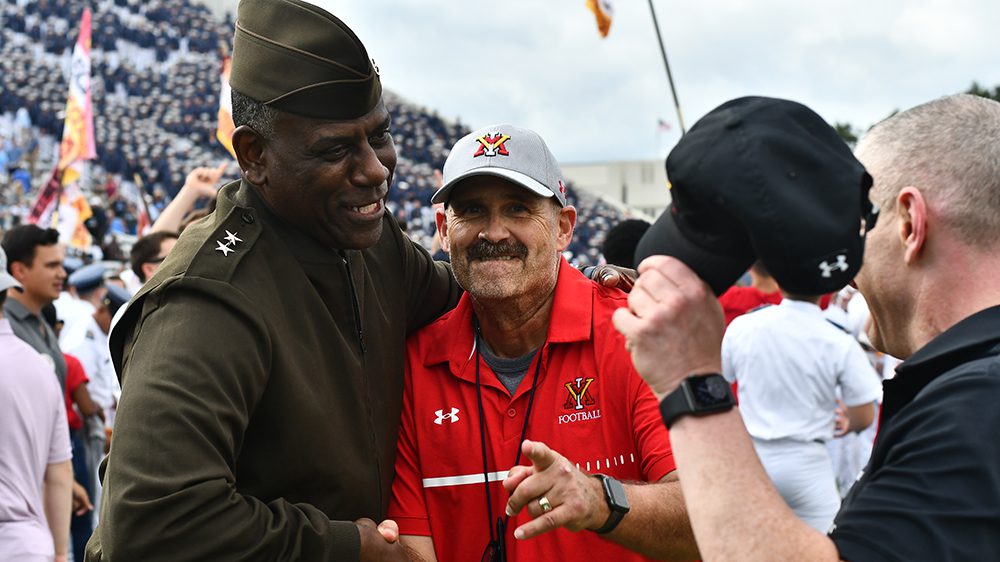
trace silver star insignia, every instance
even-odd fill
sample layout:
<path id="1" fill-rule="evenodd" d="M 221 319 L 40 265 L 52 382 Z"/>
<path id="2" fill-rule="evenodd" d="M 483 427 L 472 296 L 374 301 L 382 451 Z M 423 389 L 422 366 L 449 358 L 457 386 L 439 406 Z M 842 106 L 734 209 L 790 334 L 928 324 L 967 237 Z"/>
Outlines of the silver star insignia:
<path id="1" fill-rule="evenodd" d="M 237 237 L 237 233 L 229 232 L 231 231 L 226 230 L 226 234 L 225 238 L 228 244 L 233 245 L 237 243 L 243 241 Z"/>
<path id="2" fill-rule="evenodd" d="M 228 253 L 233 252 L 234 250 L 221 242 L 222 241 L 217 241 L 218 246 L 217 246 L 216 250 L 219 251 L 223 252 L 224 256 L 228 256 Z"/>

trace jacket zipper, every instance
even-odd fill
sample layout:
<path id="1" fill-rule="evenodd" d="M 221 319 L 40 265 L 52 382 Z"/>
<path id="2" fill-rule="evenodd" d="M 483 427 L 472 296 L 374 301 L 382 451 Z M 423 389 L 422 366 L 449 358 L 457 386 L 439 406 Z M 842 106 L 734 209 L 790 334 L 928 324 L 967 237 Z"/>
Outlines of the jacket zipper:
<path id="1" fill-rule="evenodd" d="M 362 354 L 366 354 L 366 347 L 363 335 L 361 318 L 359 306 L 357 298 L 357 293 L 350 265 L 346 255 L 343 251 L 341 254 L 347 273 L 351 295 L 354 318 L 357 338 L 359 343 Z"/>

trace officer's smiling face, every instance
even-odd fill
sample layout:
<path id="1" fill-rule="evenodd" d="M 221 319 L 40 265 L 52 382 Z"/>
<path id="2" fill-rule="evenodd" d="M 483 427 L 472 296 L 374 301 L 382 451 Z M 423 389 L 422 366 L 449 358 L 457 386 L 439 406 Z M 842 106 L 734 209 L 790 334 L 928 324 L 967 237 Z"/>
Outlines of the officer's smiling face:
<path id="1" fill-rule="evenodd" d="M 304 231 L 326 246 L 341 249 L 363 249 L 373 246 L 381 236 L 384 204 L 397 159 L 394 143 L 389 128 L 389 115 L 382 102 L 360 119 L 345 121 L 325 121 L 279 112 L 274 124 L 274 137 L 265 143 L 262 155 L 261 179 L 257 181 L 265 200 L 283 220 Z"/>

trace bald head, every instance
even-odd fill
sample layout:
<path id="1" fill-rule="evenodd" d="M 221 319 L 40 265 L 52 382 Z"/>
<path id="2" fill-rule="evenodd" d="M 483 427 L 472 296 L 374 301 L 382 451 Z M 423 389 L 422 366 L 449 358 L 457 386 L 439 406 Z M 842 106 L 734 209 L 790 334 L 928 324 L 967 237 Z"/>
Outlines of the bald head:
<path id="1" fill-rule="evenodd" d="M 943 224 L 951 227 L 960 238 L 971 245 L 989 246 L 998 244 L 1000 229 L 1000 142 L 1000 103 L 982 97 L 960 94 L 937 99 L 892 116 L 877 124 L 861 139 L 856 151 L 858 157 L 875 179 L 871 198 L 883 208 L 883 214 L 893 210 L 896 196 L 903 187 L 916 186 L 940 216 Z"/>

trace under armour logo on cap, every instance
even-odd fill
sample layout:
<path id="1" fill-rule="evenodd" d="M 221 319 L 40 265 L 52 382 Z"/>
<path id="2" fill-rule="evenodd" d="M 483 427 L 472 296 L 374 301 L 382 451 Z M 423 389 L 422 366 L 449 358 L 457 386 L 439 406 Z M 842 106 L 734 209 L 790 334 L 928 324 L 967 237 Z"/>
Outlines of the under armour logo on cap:
<path id="1" fill-rule="evenodd" d="M 847 256 L 843 254 L 836 255 L 836 261 L 831 265 L 828 260 L 822 261 L 818 266 L 821 272 L 821 276 L 824 278 L 830 278 L 834 270 L 838 270 L 843 272 L 848 270 L 849 266 L 847 262 Z"/>
<path id="2" fill-rule="evenodd" d="M 435 411 L 436 417 L 434 423 L 438 425 L 442 425 L 444 420 L 448 420 L 452 423 L 456 423 L 459 419 L 458 414 L 460 412 L 459 408 L 452 407 L 450 413 L 445 413 L 443 409 L 439 409 Z"/>

